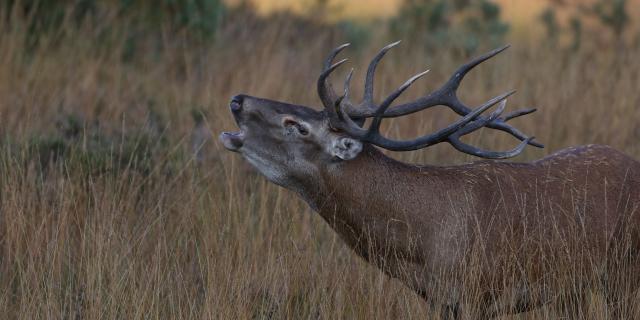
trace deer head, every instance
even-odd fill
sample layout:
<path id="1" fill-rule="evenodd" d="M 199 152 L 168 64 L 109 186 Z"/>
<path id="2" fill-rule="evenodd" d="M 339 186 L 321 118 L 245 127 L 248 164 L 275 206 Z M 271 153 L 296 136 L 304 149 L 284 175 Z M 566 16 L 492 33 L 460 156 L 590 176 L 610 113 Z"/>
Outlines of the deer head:
<path id="1" fill-rule="evenodd" d="M 319 171 L 355 159 L 367 144 L 395 151 L 409 151 L 447 142 L 459 151 L 480 157 L 494 159 L 510 158 L 522 152 L 526 145 L 543 146 L 505 122 L 513 118 L 531 113 L 536 109 L 524 109 L 502 115 L 506 105 L 506 100 L 514 91 L 500 95 L 475 108 L 464 105 L 457 97 L 457 90 L 464 76 L 475 66 L 505 50 L 508 46 L 497 49 L 479 57 L 460 67 L 444 85 L 430 94 L 411 102 L 391 107 L 394 101 L 415 81 L 428 72 L 426 71 L 413 76 L 377 105 L 373 100 L 374 77 L 377 66 L 387 51 L 400 42 L 396 42 L 384 47 L 370 63 L 366 74 L 364 96 L 360 104 L 350 102 L 349 87 L 353 69 L 346 78 L 343 95 L 338 96 L 328 81 L 329 75 L 348 60 L 342 60 L 334 64 L 333 60 L 348 44 L 340 46 L 333 50 L 325 62 L 317 83 L 317 90 L 324 107 L 321 112 L 308 107 L 243 95 L 232 97 L 230 108 L 241 131 L 235 133 L 223 132 L 219 138 L 228 150 L 238 152 L 272 182 L 284 186 L 292 187 L 302 179 L 308 178 Z M 383 118 L 397 117 L 420 111 L 436 105 L 446 105 L 463 117 L 437 132 L 407 141 L 392 140 L 381 135 L 379 130 Z M 483 150 L 461 142 L 459 138 L 484 127 L 505 131 L 522 141 L 512 150 L 501 152 Z M 483 116 L 483 112 L 496 105 L 500 105 L 491 114 Z M 372 118 L 371 124 L 366 128 L 362 127 L 366 118 Z"/>
<path id="2" fill-rule="evenodd" d="M 239 132 L 232 133 L 224 132 L 220 138 L 226 148 L 239 153 L 268 179 L 278 185 L 289 186 L 304 176 L 313 175 L 322 164 L 328 164 L 340 161 L 347 161 L 356 157 L 362 149 L 362 143 L 343 132 L 338 132 L 332 129 L 324 112 L 314 110 L 304 106 L 295 105 L 243 95 L 237 95 L 232 98 L 230 105 L 234 118 L 240 128 Z"/>

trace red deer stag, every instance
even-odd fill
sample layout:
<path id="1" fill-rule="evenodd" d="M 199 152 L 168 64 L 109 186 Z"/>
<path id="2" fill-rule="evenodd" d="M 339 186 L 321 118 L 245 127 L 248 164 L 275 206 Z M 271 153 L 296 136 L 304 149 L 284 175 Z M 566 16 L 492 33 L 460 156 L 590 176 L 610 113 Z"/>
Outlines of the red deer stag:
<path id="1" fill-rule="evenodd" d="M 391 159 L 378 150 L 411 151 L 446 142 L 461 152 L 488 159 L 506 159 L 520 154 L 527 145 L 544 147 L 506 122 L 511 119 L 531 113 L 536 109 L 524 109 L 502 115 L 507 99 L 513 92 L 502 94 L 475 108 L 468 107 L 458 99 L 457 90 L 464 77 L 472 68 L 503 51 L 506 47 L 492 51 L 461 66 L 441 88 L 412 102 L 390 106 L 424 72 L 412 77 L 377 105 L 374 101 L 374 76 L 377 65 L 394 43 L 382 49 L 371 62 L 366 73 L 363 100 L 354 104 L 349 98 L 350 72 L 345 82 L 343 94 L 338 95 L 327 80 L 331 73 L 346 61 L 332 62 L 346 44 L 335 49 L 327 59 L 317 82 L 317 90 L 325 109 L 318 111 L 307 107 L 243 95 L 233 96 L 229 107 L 241 131 L 221 133 L 220 140 L 227 149 L 239 153 L 270 181 L 298 193 L 358 255 L 415 291 L 432 306 L 440 306 L 444 317 L 492 318 L 501 314 L 524 312 L 555 300 L 558 307 L 562 301 L 584 301 L 581 294 L 592 289 L 604 295 L 615 311 L 638 287 L 638 249 L 640 245 L 640 219 L 636 213 L 640 197 L 640 164 L 632 158 L 607 146 L 590 145 L 566 149 L 539 160 L 527 163 L 483 161 L 451 166 L 415 166 Z M 462 117 L 437 132 L 406 141 L 391 139 L 380 134 L 382 119 L 410 114 L 438 105 L 449 107 Z M 480 149 L 462 142 L 459 138 L 484 127 L 508 133 L 521 141 L 513 150 L 501 152 Z M 570 299 L 558 301 L 568 285 Z M 496 110 L 486 116 L 482 113 L 496 105 Z M 613 278 L 612 272 L 618 270 L 623 276 Z M 574 313 L 574 307 L 561 309 Z"/>

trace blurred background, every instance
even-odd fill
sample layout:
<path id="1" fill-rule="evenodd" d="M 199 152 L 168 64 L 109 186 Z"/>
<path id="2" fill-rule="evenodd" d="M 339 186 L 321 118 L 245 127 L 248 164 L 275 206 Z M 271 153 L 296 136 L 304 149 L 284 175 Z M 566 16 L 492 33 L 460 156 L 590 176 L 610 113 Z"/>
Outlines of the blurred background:
<path id="1" fill-rule="evenodd" d="M 398 39 L 404 41 L 380 71 L 378 97 L 419 70 L 431 69 L 430 75 L 407 94 L 411 99 L 435 89 L 459 65 L 476 55 L 505 44 L 513 44 L 511 49 L 475 71 L 460 92 L 473 105 L 512 88 L 520 91 L 511 104 L 540 107 L 541 112 L 523 121 L 522 126 L 551 147 L 537 156 L 570 144 L 597 142 L 635 150 L 635 125 L 625 125 L 624 133 L 609 131 L 610 125 L 635 119 L 637 64 L 633 59 L 640 44 L 640 4 L 637 0 L 589 1 L 555 0 L 540 1 L 488 0 L 370 0 L 278 0 L 246 1 L 234 0 L 90 1 L 8 0 L 1 7 L 1 30 L 0 111 L 4 124 L 0 130 L 11 139 L 34 140 L 38 148 L 56 155 L 62 149 L 73 147 L 80 136 L 99 150 L 115 142 L 125 128 L 130 136 L 149 135 L 149 130 L 160 134 L 162 140 L 148 136 L 148 142 L 179 139 L 199 130 L 198 139 L 203 139 L 207 130 L 192 127 L 205 124 L 209 133 L 233 125 L 225 109 L 228 98 L 238 92 L 314 106 L 320 105 L 313 90 L 321 61 L 331 48 L 348 41 L 353 45 L 345 54 L 357 70 L 363 70 L 371 56 L 382 46 Z M 452 120 L 437 111 L 418 116 L 419 123 L 395 127 L 390 120 L 390 134 L 413 135 Z M 503 143 L 500 136 L 492 137 L 488 143 Z M 333 78 L 341 81 L 342 73 Z"/>
<path id="2" fill-rule="evenodd" d="M 437 89 L 458 66 L 474 56 L 508 43 L 513 47 L 470 72 L 460 88 L 460 97 L 472 107 L 511 89 L 519 91 L 507 104 L 507 111 L 536 106 L 539 112 L 512 121 L 514 125 L 546 145 L 545 149 L 530 148 L 514 161 L 530 161 L 568 146 L 592 143 L 609 144 L 637 158 L 640 154 L 640 0 L 252 0 L 4 0 L 0 4 L 0 311 L 9 318 L 377 318 L 426 318 L 429 309 L 414 294 L 355 257 L 325 224 L 289 192 L 269 184 L 252 172 L 237 155 L 225 152 L 215 138 L 219 132 L 236 128 L 227 107 L 230 96 L 241 93 L 316 107 L 321 106 L 314 87 L 324 57 L 336 46 L 349 41 L 353 45 L 342 54 L 357 71 L 352 84 L 356 96 L 362 93 L 363 74 L 370 59 L 383 46 L 398 39 L 404 41 L 383 60 L 376 79 L 376 97 L 381 98 L 414 74 L 428 68 L 432 71 L 409 89 L 401 101 L 409 101 Z M 384 122 L 385 135 L 406 138 L 443 128 L 458 117 L 446 108 L 435 108 L 408 117 Z M 443 144 L 422 151 L 390 154 L 400 160 L 426 164 L 449 164 L 477 160 Z M 471 144 L 504 151 L 518 144 L 511 136 L 485 130 L 465 139 Z M 554 318 L 545 310 L 519 318 Z M 338 85 L 349 67 L 332 76 Z"/>

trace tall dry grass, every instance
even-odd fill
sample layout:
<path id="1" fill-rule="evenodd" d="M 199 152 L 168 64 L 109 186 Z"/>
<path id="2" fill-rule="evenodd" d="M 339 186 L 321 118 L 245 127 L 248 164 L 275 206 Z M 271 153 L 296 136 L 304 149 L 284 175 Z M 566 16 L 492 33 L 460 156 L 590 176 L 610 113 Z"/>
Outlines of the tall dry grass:
<path id="1" fill-rule="evenodd" d="M 115 21 L 64 27 L 60 33 L 44 36 L 36 46 L 28 45 L 25 17 L 15 17 L 11 23 L 0 24 L 0 115 L 3 146 L 0 158 L 0 314 L 7 319 L 73 318 L 78 319 L 195 319 L 298 318 L 423 319 L 431 316 L 425 303 L 412 292 L 356 257 L 324 222 L 291 193 L 270 184 L 250 172 L 238 156 L 223 151 L 215 139 L 201 139 L 205 156 L 200 161 L 193 155 L 194 110 L 205 114 L 204 131 L 213 134 L 235 127 L 227 109 L 228 97 L 239 92 L 318 107 L 314 84 L 321 61 L 330 48 L 345 40 L 331 27 L 316 26 L 306 30 L 287 19 L 255 22 L 250 15 L 238 15 L 225 21 L 214 44 L 193 43 L 184 33 L 168 33 L 158 39 L 142 39 L 130 60 L 122 61 L 128 44 L 119 36 L 126 24 L 104 36 L 104 26 Z M 537 114 L 513 121 L 518 127 L 547 144 L 544 150 L 530 149 L 515 161 L 532 160 L 567 146 L 590 143 L 606 143 L 639 158 L 640 102 L 638 48 L 613 49 L 587 46 L 576 53 L 546 46 L 543 39 L 513 39 L 513 48 L 472 72 L 461 88 L 463 100 L 476 104 L 512 88 L 520 90 L 508 106 L 538 106 Z M 445 49 L 426 53 L 416 44 L 406 43 L 390 54 L 378 71 L 377 94 L 381 96 L 426 66 L 433 71 L 406 93 L 408 100 L 435 88 L 465 59 Z M 456 117 L 440 108 L 385 125 L 388 135 L 407 136 L 437 129 Z M 417 152 L 392 155 L 406 161 L 443 164 L 474 160 L 443 145 Z M 370 56 L 387 40 L 381 32 L 367 47 L 347 52 L 361 76 Z M 516 143 L 510 137 L 484 131 L 469 140 L 483 146 L 504 149 Z M 550 308 L 512 318 L 535 319 L 555 317 Z M 592 307 L 596 318 L 603 316 L 603 302 L 594 295 Z M 55 136 L 54 151 L 42 151 L 39 142 Z M 66 132 L 70 116 L 79 123 L 73 133 Z M 96 154 L 97 136 L 109 147 Z"/>

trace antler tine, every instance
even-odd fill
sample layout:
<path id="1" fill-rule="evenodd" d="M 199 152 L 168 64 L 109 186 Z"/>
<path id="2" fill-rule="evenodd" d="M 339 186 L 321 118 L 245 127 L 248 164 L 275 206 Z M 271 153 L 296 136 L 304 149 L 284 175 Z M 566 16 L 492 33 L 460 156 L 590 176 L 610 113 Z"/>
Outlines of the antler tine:
<path id="1" fill-rule="evenodd" d="M 350 91 L 350 83 L 354 72 L 354 68 L 351 68 L 351 69 L 347 76 L 345 80 L 344 87 L 344 93 L 342 98 L 344 99 L 348 99 Z"/>
<path id="2" fill-rule="evenodd" d="M 337 114 L 333 108 L 334 103 L 338 97 L 330 83 L 327 82 L 328 76 L 338 67 L 348 60 L 344 59 L 334 64 L 333 61 L 338 54 L 347 47 L 350 46 L 350 43 L 345 43 L 333 49 L 323 63 L 322 71 L 317 81 L 317 88 L 318 94 L 326 110 L 328 110 L 329 114 L 333 116 L 337 116 Z"/>
<path id="3" fill-rule="evenodd" d="M 319 78 L 319 82 L 324 81 L 326 80 L 331 73 L 341 65 L 349 60 L 345 58 L 337 62 L 326 69 L 320 74 Z"/>
<path id="4" fill-rule="evenodd" d="M 397 41 L 382 48 L 374 58 L 373 58 L 368 67 L 366 76 L 365 80 L 364 93 L 363 99 L 361 103 L 361 107 L 369 108 L 373 107 L 373 99 L 374 83 L 375 73 L 377 66 L 386 53 L 392 48 L 398 45 L 402 41 Z"/>
<path id="5" fill-rule="evenodd" d="M 338 116 L 341 118 L 349 118 L 347 109 L 352 111 L 354 108 L 352 104 L 349 100 L 350 88 L 350 82 L 353 75 L 354 69 L 352 68 L 349 73 L 345 80 L 344 87 L 344 95 L 340 98 L 340 102 L 334 105 L 337 111 L 338 109 L 343 110 L 338 112 Z M 352 122 L 358 125 L 358 127 L 362 127 L 367 118 L 359 118 Z M 370 104 L 373 106 L 373 103 Z"/>
<path id="6" fill-rule="evenodd" d="M 501 95 L 488 101 L 479 107 L 473 110 L 469 113 L 452 124 L 432 134 L 426 135 L 412 140 L 402 141 L 389 139 L 379 135 L 375 135 L 369 142 L 389 150 L 396 151 L 409 151 L 423 148 L 446 141 L 448 140 L 449 136 L 453 135 L 459 130 L 477 118 L 482 113 L 491 107 L 510 96 L 514 92 L 510 92 Z"/>
<path id="7" fill-rule="evenodd" d="M 387 97 L 375 112 L 375 117 L 371 125 L 369 130 L 369 134 L 375 134 L 379 132 L 380 125 L 382 120 L 382 116 L 384 113 L 396 99 L 418 79 L 426 74 L 431 70 L 427 70 L 415 75 L 409 79 Z"/>
<path id="8" fill-rule="evenodd" d="M 444 86 L 445 87 L 450 87 L 450 91 L 451 90 L 455 92 L 459 86 L 466 74 L 478 65 L 487 60 L 495 56 L 504 51 L 510 47 L 510 45 L 506 45 L 504 46 L 493 50 L 485 54 L 480 56 L 465 64 L 458 68 Z"/>
<path id="9" fill-rule="evenodd" d="M 376 117 L 381 117 L 395 99 L 397 98 L 417 80 L 429 72 L 431 70 L 427 70 L 415 75 L 409 79 L 387 97 L 380 106 L 375 112 Z"/>
<path id="10" fill-rule="evenodd" d="M 499 130 L 510 134 L 518 139 L 522 141 L 527 140 L 529 137 L 515 128 L 506 123 L 500 119 L 497 119 L 492 122 L 486 125 L 487 128 Z M 528 144 L 540 148 L 544 148 L 544 145 L 536 141 L 530 140 Z"/>
<path id="11" fill-rule="evenodd" d="M 507 114 L 503 117 L 503 121 L 508 121 L 514 118 L 529 114 L 530 114 L 537 111 L 537 109 L 535 108 L 527 108 L 529 109 L 524 109 L 513 111 Z"/>
<path id="12" fill-rule="evenodd" d="M 462 142 L 456 137 L 451 137 L 448 142 L 456 149 L 461 152 L 484 158 L 493 159 L 505 159 L 509 158 L 514 157 L 520 154 L 525 148 L 535 137 L 530 137 L 522 141 L 518 146 L 511 150 L 503 152 L 491 151 L 480 149 L 469 145 Z"/>
<path id="13" fill-rule="evenodd" d="M 350 43 L 345 43 L 333 49 L 332 51 L 325 60 L 323 64 L 323 71 L 329 69 L 333 62 L 333 61 L 338 54 L 344 49 L 349 46 L 350 46 Z"/>
<path id="14" fill-rule="evenodd" d="M 329 75 L 342 64 L 348 61 L 348 59 L 343 59 L 332 65 L 326 68 L 324 68 L 317 81 L 317 90 L 320 98 L 325 107 L 331 114 L 335 114 L 335 110 L 332 110 L 331 106 L 333 106 L 337 98 L 335 93 L 330 85 L 326 81 Z M 332 61 L 332 57 L 331 60 L 328 59 L 327 61 Z M 334 50 L 334 52 L 337 51 L 339 52 L 339 50 Z"/>
<path id="15" fill-rule="evenodd" d="M 348 116 L 344 111 L 344 109 L 342 106 L 342 102 L 346 100 L 348 100 L 350 92 L 350 83 L 353 75 L 354 69 L 352 67 L 346 78 L 344 84 L 344 91 L 342 96 L 338 98 L 334 104 L 334 109 L 339 120 L 345 121 L 343 120 L 348 117 L 350 121 L 351 120 Z"/>
<path id="16" fill-rule="evenodd" d="M 487 117 L 480 117 L 466 125 L 456 132 L 455 135 L 459 137 L 466 135 L 483 127 L 487 125 L 487 124 L 500 116 L 504 110 L 506 106 L 506 97 L 505 100 L 502 100 L 497 108 Z"/>

